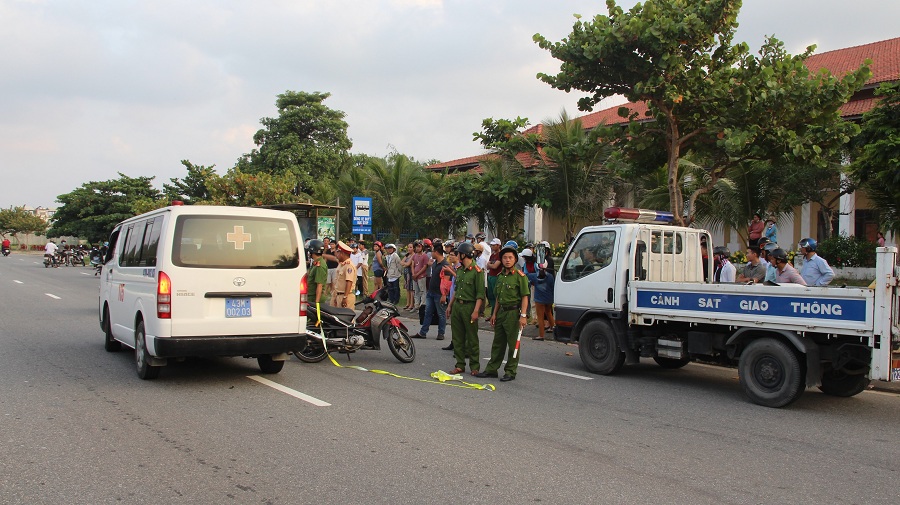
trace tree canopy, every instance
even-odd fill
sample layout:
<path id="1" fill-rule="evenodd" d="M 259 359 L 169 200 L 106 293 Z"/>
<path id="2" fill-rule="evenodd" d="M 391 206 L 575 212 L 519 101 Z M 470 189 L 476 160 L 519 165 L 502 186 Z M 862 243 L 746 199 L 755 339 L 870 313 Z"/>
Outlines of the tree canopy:
<path id="1" fill-rule="evenodd" d="M 56 209 L 52 226 L 46 233 L 50 236 L 75 236 L 93 242 L 101 241 L 107 237 L 117 223 L 138 213 L 141 207 L 151 206 L 162 198 L 162 193 L 152 186 L 153 177 L 139 177 L 133 178 L 119 173 L 119 178 L 105 181 L 93 181 L 85 183 L 71 192 L 60 195 L 56 198 L 62 205 Z"/>
<path id="2" fill-rule="evenodd" d="M 8 234 L 15 238 L 20 233 L 28 234 L 39 233 L 43 233 L 47 228 L 47 223 L 40 217 L 20 207 L 5 209 L 0 210 L 0 236 L 6 237 Z"/>
<path id="3" fill-rule="evenodd" d="M 324 177 L 336 177 L 348 156 L 352 143 L 347 134 L 348 125 L 344 119 L 346 113 L 327 107 L 324 103 L 331 93 L 314 93 L 288 91 L 277 96 L 278 118 L 263 117 L 260 122 L 264 127 L 257 131 L 252 140 L 259 147 L 242 156 L 236 166 L 242 173 L 253 174 L 264 172 L 275 176 L 290 175 L 296 179 L 295 194 L 309 193 L 315 182 Z"/>
<path id="4" fill-rule="evenodd" d="M 880 212 L 880 220 L 885 228 L 900 234 L 900 82 L 883 84 L 876 93 L 883 97 L 877 106 L 864 115 L 861 133 L 855 140 L 859 155 L 852 165 L 851 173 L 854 179 L 866 188 L 870 197 Z"/>
<path id="5" fill-rule="evenodd" d="M 709 191 L 730 169 L 755 159 L 826 166 L 857 131 L 857 126 L 840 119 L 838 108 L 864 83 L 869 74 L 867 65 L 838 79 L 824 72 L 812 75 L 803 63 L 815 46 L 798 56 L 788 55 L 779 41 L 769 37 L 757 56 L 751 55 L 746 44 L 732 44 L 741 2 L 736 0 L 712 0 L 701 2 L 682 0 L 648 0 L 625 12 L 612 0 L 607 0 L 608 16 L 598 15 L 591 21 L 575 21 L 571 35 L 556 44 L 536 33 L 533 40 L 562 62 L 558 75 L 538 74 L 538 78 L 555 88 L 569 92 L 574 89 L 589 93 L 579 100 L 579 108 L 587 111 L 605 97 L 621 94 L 634 103 L 647 103 L 647 116 L 639 117 L 623 107 L 619 113 L 631 121 L 625 131 L 610 130 L 610 135 L 618 134 L 630 159 L 639 166 L 645 158 L 658 159 L 660 151 L 665 153 L 669 207 L 679 221 L 692 221 L 697 197 Z M 679 159 L 691 150 L 710 162 L 708 185 L 694 189 L 685 208 Z"/>

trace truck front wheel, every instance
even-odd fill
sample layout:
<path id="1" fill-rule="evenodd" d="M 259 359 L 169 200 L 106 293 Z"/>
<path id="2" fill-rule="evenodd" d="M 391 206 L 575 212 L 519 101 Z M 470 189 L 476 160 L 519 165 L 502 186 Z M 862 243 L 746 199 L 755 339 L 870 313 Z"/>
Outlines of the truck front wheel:
<path id="1" fill-rule="evenodd" d="M 783 407 L 795 401 L 805 389 L 804 372 L 797 355 L 784 342 L 771 338 L 761 338 L 751 342 L 740 355 L 739 366 L 739 379 L 744 392 L 750 400 L 757 404 L 769 407 Z"/>
<path id="2" fill-rule="evenodd" d="M 849 397 L 857 395 L 867 389 L 870 381 L 865 375 L 849 375 L 840 371 L 830 370 L 826 370 L 823 374 L 819 388 L 823 393 L 834 396 L 843 397 Z"/>
<path id="3" fill-rule="evenodd" d="M 587 323 L 580 332 L 579 341 L 579 351 L 582 362 L 588 371 L 604 375 L 615 374 L 623 365 L 626 357 L 619 346 L 614 332 L 611 326 L 606 320 L 596 319 Z"/>

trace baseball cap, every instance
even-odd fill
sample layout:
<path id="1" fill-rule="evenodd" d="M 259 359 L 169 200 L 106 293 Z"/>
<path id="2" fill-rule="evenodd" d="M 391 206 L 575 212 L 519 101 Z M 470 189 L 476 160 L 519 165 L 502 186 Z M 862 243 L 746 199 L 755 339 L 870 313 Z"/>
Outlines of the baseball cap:
<path id="1" fill-rule="evenodd" d="M 502 241 L 498 238 L 494 237 L 490 242 L 490 245 L 501 245 L 502 243 Z"/>

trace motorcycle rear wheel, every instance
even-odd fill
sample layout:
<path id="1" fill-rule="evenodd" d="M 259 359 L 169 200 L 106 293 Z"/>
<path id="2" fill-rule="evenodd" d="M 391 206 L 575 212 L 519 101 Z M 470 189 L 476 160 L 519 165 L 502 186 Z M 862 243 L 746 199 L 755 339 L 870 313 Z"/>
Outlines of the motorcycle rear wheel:
<path id="1" fill-rule="evenodd" d="M 387 329 L 386 338 L 391 353 L 402 363 L 410 363 L 414 361 L 416 352 L 413 341 L 409 336 L 407 332 L 397 327 L 392 326 Z"/>
<path id="2" fill-rule="evenodd" d="M 294 352 L 294 355 L 303 362 L 308 363 L 315 363 L 323 361 L 327 355 L 325 348 L 322 343 L 322 341 L 316 338 L 309 338 L 306 346 L 303 350 Z"/>

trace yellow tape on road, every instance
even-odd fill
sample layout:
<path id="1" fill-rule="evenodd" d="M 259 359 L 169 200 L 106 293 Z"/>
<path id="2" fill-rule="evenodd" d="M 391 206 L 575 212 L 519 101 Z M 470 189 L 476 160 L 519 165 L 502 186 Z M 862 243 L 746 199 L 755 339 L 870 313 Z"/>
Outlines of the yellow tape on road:
<path id="1" fill-rule="evenodd" d="M 456 379 L 440 381 L 435 381 L 405 376 L 382 370 L 371 370 L 360 366 L 352 365 L 345 366 L 338 363 L 327 349 L 327 344 L 324 335 L 320 333 L 313 333 L 313 335 L 322 340 L 327 356 L 334 365 L 339 368 L 355 369 L 360 371 L 369 372 L 381 375 L 385 375 L 401 379 L 423 382 L 431 384 L 449 386 L 467 389 L 488 390 L 493 391 L 497 388 L 491 384 L 484 384 L 471 383 Z"/>

